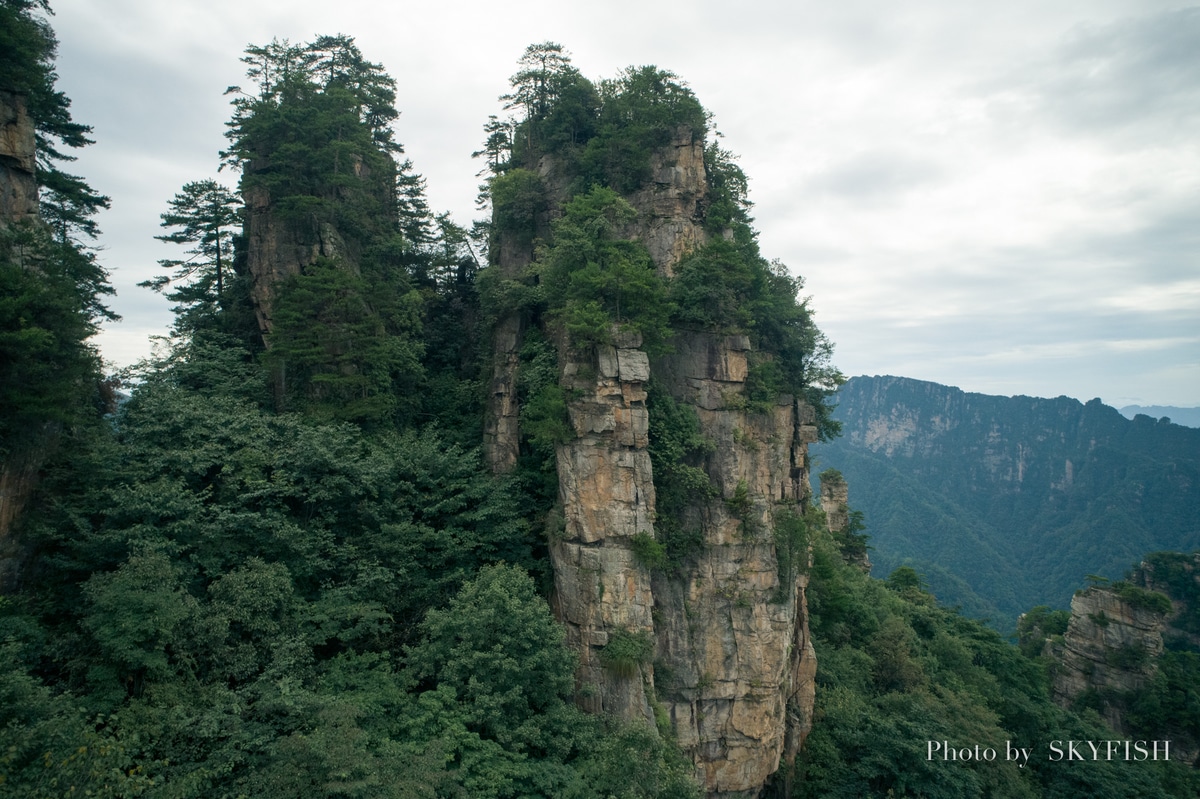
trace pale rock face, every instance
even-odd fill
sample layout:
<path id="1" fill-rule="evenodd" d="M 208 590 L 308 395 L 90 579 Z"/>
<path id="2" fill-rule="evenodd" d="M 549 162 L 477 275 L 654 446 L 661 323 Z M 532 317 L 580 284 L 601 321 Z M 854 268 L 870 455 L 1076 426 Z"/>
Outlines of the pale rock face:
<path id="1" fill-rule="evenodd" d="M 816 438 L 810 409 L 787 398 L 766 415 L 746 412 L 743 396 L 749 341 L 744 337 L 691 333 L 677 337 L 675 352 L 654 365 L 676 399 L 695 404 L 702 432 L 716 445 L 705 466 L 719 497 L 698 501 L 689 511 L 704 533 L 705 549 L 681 574 L 656 574 L 654 583 L 659 661 L 666 675 L 657 679 L 658 695 L 670 714 L 679 742 L 694 758 L 709 797 L 754 797 L 784 757 L 791 761 L 811 726 L 816 661 L 807 626 L 806 575 L 795 575 L 782 586 L 772 535 L 775 515 L 783 507 L 798 511 L 807 494 L 807 443 Z M 739 518 L 726 502 L 743 485 L 751 501 L 750 512 Z"/>
<path id="2" fill-rule="evenodd" d="M 670 277 L 673 273 L 673 268 L 686 254 L 704 244 L 705 234 L 702 227 L 703 209 L 707 188 L 703 142 L 695 139 L 689 129 L 684 128 L 676 132 L 670 145 L 655 153 L 651 160 L 652 181 L 627 199 L 639 214 L 627 234 L 645 245 L 660 273 Z"/>
<path id="3" fill-rule="evenodd" d="M 830 532 L 836 534 L 845 530 L 849 525 L 848 484 L 839 476 L 830 475 L 821 479 L 821 507 L 826 516 L 827 526 Z M 872 567 L 869 557 L 864 548 L 863 553 L 849 559 L 850 563 L 869 575 Z"/>
<path id="4" fill-rule="evenodd" d="M 1094 586 L 1074 595 L 1071 606 L 1071 618 L 1061 644 L 1050 644 L 1050 653 L 1062 666 L 1055 673 L 1052 688 L 1055 701 L 1068 706 L 1074 698 L 1089 688 L 1125 692 L 1143 687 L 1156 671 L 1156 659 L 1164 650 L 1163 631 L 1166 622 L 1163 614 L 1132 605 L 1122 599 L 1110 588 Z M 1116 730 L 1123 730 L 1120 708 L 1105 704 L 1105 719 Z M 1137 666 L 1113 657 L 1122 652 L 1140 654 Z"/>
<path id="5" fill-rule="evenodd" d="M 653 721 L 655 702 L 670 721 L 681 746 L 691 754 L 709 797 L 755 797 L 784 757 L 792 760 L 810 726 L 814 690 L 815 656 L 807 629 L 806 576 L 797 574 L 782 586 L 771 531 L 779 508 L 799 509 L 808 488 L 806 444 L 815 438 L 811 409 L 786 398 L 768 414 L 747 413 L 743 396 L 750 342 L 744 337 L 692 333 L 679 336 L 674 353 L 651 364 L 637 346 L 600 347 L 593 362 L 567 361 L 563 381 L 573 397 L 568 405 L 575 438 L 558 448 L 559 491 L 565 530 L 550 546 L 555 576 L 554 608 L 581 660 L 577 679 L 582 707 L 628 720 Z M 655 499 L 643 381 L 653 372 L 681 401 L 724 400 L 696 408 L 703 433 L 716 445 L 705 466 L 718 497 L 698 497 L 687 520 L 703 530 L 704 550 L 679 572 L 651 572 L 633 556 L 632 537 L 654 531 Z M 653 638 L 656 658 L 633 675 L 613 675 L 601 662 L 601 651 L 617 629 Z M 741 486 L 747 491 L 752 507 L 742 518 L 725 503 Z"/>
<path id="6" fill-rule="evenodd" d="M 652 533 L 655 495 L 648 447 L 648 419 L 643 381 L 649 376 L 648 360 L 637 339 L 626 339 L 621 347 L 601 347 L 594 364 L 586 354 L 565 353 L 564 381 L 575 396 L 567 404 L 575 438 L 558 446 L 557 462 L 564 529 L 560 539 L 550 542 L 555 578 L 554 608 L 567 630 L 567 641 L 581 656 L 577 679 L 581 706 L 591 711 L 607 713 L 627 721 L 640 719 L 652 724 L 653 666 L 643 663 L 635 675 L 619 675 L 604 668 L 599 657 L 613 630 L 649 637 L 653 634 L 651 577 L 648 569 L 634 558 L 631 539 L 639 533 Z"/>
<path id="7" fill-rule="evenodd" d="M 845 529 L 849 523 L 848 500 L 848 485 L 843 481 L 821 480 L 821 506 L 826 515 L 828 527 L 831 532 L 839 532 Z"/>

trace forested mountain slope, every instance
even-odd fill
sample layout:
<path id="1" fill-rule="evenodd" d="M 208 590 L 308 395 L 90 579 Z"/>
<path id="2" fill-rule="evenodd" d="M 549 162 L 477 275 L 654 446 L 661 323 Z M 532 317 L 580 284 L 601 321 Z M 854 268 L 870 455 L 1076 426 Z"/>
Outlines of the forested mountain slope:
<path id="1" fill-rule="evenodd" d="M 896 377 L 854 377 L 840 390 L 835 418 L 843 423 L 843 437 L 816 448 L 820 466 L 840 469 L 849 481 L 856 506 L 864 512 L 874 548 L 872 559 L 879 575 L 907 563 L 923 573 L 941 600 L 960 604 L 971 613 L 991 616 L 1003 627 L 1011 628 L 1017 614 L 1039 603 L 1064 608 L 1085 574 L 1117 576 L 1146 552 L 1161 550 L 1189 551 L 1200 546 L 1200 431 L 1140 416 L 1130 421 L 1096 399 L 1086 404 L 1067 398 L 1000 397 L 969 393 L 932 383 Z"/>

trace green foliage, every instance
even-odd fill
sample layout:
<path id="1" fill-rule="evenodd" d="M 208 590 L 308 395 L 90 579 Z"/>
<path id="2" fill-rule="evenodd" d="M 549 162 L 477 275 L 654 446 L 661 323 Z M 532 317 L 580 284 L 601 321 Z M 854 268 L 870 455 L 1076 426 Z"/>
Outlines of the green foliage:
<path id="1" fill-rule="evenodd" d="M 1045 641 L 1049 638 L 1065 635 L 1070 618 L 1070 612 L 1063 610 L 1052 610 L 1048 605 L 1039 605 L 1021 616 L 1017 625 L 1018 644 L 1023 655 L 1030 658 L 1039 656 L 1043 652 Z"/>
<path id="2" fill-rule="evenodd" d="M 1188 746 L 1200 741 L 1200 653 L 1193 651 L 1175 651 L 1167 650 L 1156 660 L 1156 671 L 1148 685 L 1122 698 L 1122 705 L 1125 709 L 1125 718 L 1131 729 L 1148 740 L 1172 740 L 1177 745 Z"/>
<path id="3" fill-rule="evenodd" d="M 79 234 L 93 239 L 100 232 L 93 218 L 98 211 L 110 207 L 109 198 L 97 193 L 81 178 L 62 171 L 59 162 L 76 160 L 59 147 L 79 148 L 94 142 L 88 137 L 92 129 L 73 120 L 70 111 L 71 100 L 56 88 L 57 75 L 54 66 L 58 43 L 52 28 L 44 15 L 52 14 L 48 3 L 43 0 L 6 0 L 0 7 L 0 90 L 12 92 L 25 104 L 34 126 L 37 165 L 36 178 L 40 193 L 40 215 L 61 245 L 69 245 Z"/>
<path id="4" fill-rule="evenodd" d="M 618 628 L 609 633 L 608 641 L 600 651 L 600 663 L 614 675 L 624 678 L 631 678 L 637 675 L 641 667 L 652 662 L 654 653 L 654 642 L 646 631 L 633 632 Z"/>
<path id="5" fill-rule="evenodd" d="M 704 158 L 710 197 L 705 216 L 705 228 L 709 233 L 724 236 L 727 231 L 733 234 L 734 240 L 742 244 L 753 241 L 753 232 L 750 227 L 748 191 L 748 179 L 736 162 L 736 157 L 713 141 L 705 147 Z"/>
<path id="6" fill-rule="evenodd" d="M 765 287 L 755 269 L 760 263 L 744 257 L 744 251 L 734 243 L 717 237 L 683 258 L 675 268 L 675 274 L 669 288 L 671 298 L 675 305 L 671 323 L 680 328 L 710 330 L 720 333 L 744 332 L 754 328 L 755 321 L 751 307 L 752 298 Z"/>
<path id="7" fill-rule="evenodd" d="M 506 110 L 517 110 L 522 117 L 504 122 L 491 116 L 484 148 L 474 155 L 486 155 L 492 172 L 535 167 L 540 156 L 551 153 L 564 174 L 574 174 L 581 193 L 598 184 L 626 194 L 639 189 L 648 179 L 653 152 L 669 144 L 682 131 L 701 140 L 707 129 L 707 115 L 689 88 L 672 73 L 652 66 L 628 68 L 616 78 L 593 85 L 571 65 L 568 53 L 556 42 L 529 45 L 519 61 L 520 70 L 510 78 L 512 92 L 502 97 Z"/>
<path id="8" fill-rule="evenodd" d="M 535 514 L 546 514 L 558 499 L 557 445 L 566 441 L 573 435 L 568 415 L 566 392 L 558 385 L 559 371 L 556 348 L 537 328 L 526 331 L 519 354 L 519 366 L 517 374 L 517 391 L 521 422 L 521 447 L 515 477 L 525 490 L 527 507 Z"/>
<path id="9" fill-rule="evenodd" d="M 102 295 L 112 293 L 104 272 L 95 261 L 93 254 L 51 238 L 46 230 L 32 225 L 13 225 L 0 230 L 0 458 L 14 446 L 15 440 L 48 424 L 59 424 L 83 418 L 94 396 L 99 375 L 99 358 L 88 340 L 103 319 L 117 319 L 99 302 Z"/>
<path id="10" fill-rule="evenodd" d="M 375 423 L 396 420 L 412 409 L 413 392 L 422 377 L 419 309 L 422 301 L 418 293 L 394 287 L 388 292 L 372 292 L 367 281 L 331 259 L 318 259 L 307 272 L 280 286 L 273 327 L 265 360 L 275 374 L 280 405 L 286 409 L 302 409 L 322 419 Z"/>
<path id="11" fill-rule="evenodd" d="M 668 565 L 676 569 L 695 556 L 705 545 L 703 530 L 699 520 L 688 515 L 698 503 L 715 497 L 718 493 L 703 467 L 704 460 L 714 449 L 713 442 L 703 436 L 694 407 L 677 401 L 653 379 L 647 386 L 647 403 L 649 438 L 648 449 L 651 461 L 656 498 L 655 533 L 665 548 Z"/>
<path id="12" fill-rule="evenodd" d="M 478 440 L 479 348 L 475 341 L 483 316 L 467 234 L 440 217 L 433 234 L 417 178 L 393 161 L 394 83 L 340 35 L 297 46 L 277 42 L 246 51 L 253 91 L 236 99 L 227 162 L 246 169 L 240 190 L 302 246 L 329 252 L 274 289 L 269 348 L 260 358 L 244 331 L 249 299 L 244 249 L 229 257 L 235 200 L 205 184 L 188 184 L 164 216 L 169 240 L 193 248 L 191 263 L 171 262 L 177 302 L 190 307 L 159 359 L 129 372 L 133 395 L 102 429 L 90 429 L 44 469 L 43 494 L 23 529 L 40 560 L 22 585 L 21 602 L 0 607 L 5 666 L 0 672 L 0 796 L 248 796 L 697 797 L 690 761 L 653 731 L 585 717 L 572 703 L 575 661 L 536 586 L 546 581 L 535 534 L 554 483 L 535 488 L 528 468 L 569 433 L 554 345 L 530 333 L 521 352 L 522 469 L 502 480 L 484 472 L 474 451 L 453 442 Z M 563 279 L 561 301 L 581 318 L 593 312 L 652 341 L 663 338 L 664 292 L 644 252 L 616 238 L 622 210 L 615 200 L 592 196 L 562 236 L 585 252 L 579 280 Z M 16 239 L 5 288 L 37 300 L 10 307 L 14 342 L 38 357 L 5 359 L 5 387 L 27 385 L 40 358 L 82 397 L 87 370 L 68 371 L 49 323 L 61 309 L 73 310 L 77 343 L 106 312 L 96 299 L 106 284 L 90 258 L 56 264 L 73 282 L 50 280 L 51 236 Z M 557 147 L 581 146 L 590 135 L 589 84 L 581 79 L 563 82 L 538 134 Z M 12 423 L 51 418 L 43 406 L 52 394 L 13 391 Z M 535 317 L 546 310 L 545 288 L 527 276 L 519 306 Z M 644 633 L 625 642 L 637 664 L 649 662 L 654 645 Z M 541 213 L 536 192 L 509 204 L 529 221 Z M 621 635 L 607 656 L 621 663 Z"/>
<path id="13" fill-rule="evenodd" d="M 59 147 L 78 148 L 91 144 L 89 127 L 72 121 L 69 98 L 55 87 L 57 41 L 46 16 L 50 14 L 49 4 L 35 0 L 9 0 L 0 5 L 0 91 L 10 92 L 9 101 L 25 108 L 33 125 L 40 220 L 0 220 L 0 460 L 14 450 L 45 449 L 42 433 L 65 422 L 81 421 L 95 409 L 100 360 L 87 341 L 101 321 L 119 319 L 103 305 L 103 296 L 114 293 L 94 253 L 77 242 L 76 236 L 94 237 L 99 232 L 93 217 L 109 200 L 93 191 L 83 180 L 60 170 L 58 162 L 74 160 Z"/>
<path id="14" fill-rule="evenodd" d="M 525 169 L 514 168 L 492 178 L 489 183 L 490 196 L 493 209 L 493 225 L 498 232 L 514 233 L 518 240 L 527 246 L 533 243 L 539 217 L 546 209 L 545 187 L 537 174 Z"/>
<path id="15" fill-rule="evenodd" d="M 567 795 L 572 799 L 585 796 L 622 799 L 697 799 L 703 794 L 692 776 L 694 768 L 690 759 L 682 755 L 668 740 L 641 724 L 622 728 L 610 722 L 604 722 L 606 734 L 598 738 L 579 767 L 582 785 L 587 786 L 586 791 Z"/>
<path id="16" fill-rule="evenodd" d="M 1170 599 L 1162 593 L 1145 589 L 1123 580 L 1112 583 L 1112 588 L 1122 600 L 1134 607 L 1154 613 L 1166 615 L 1172 612 L 1172 606 Z"/>
<path id="17" fill-rule="evenodd" d="M 96 574 L 83 585 L 83 593 L 91 605 L 85 622 L 105 661 L 135 693 L 140 694 L 146 679 L 161 679 L 170 675 L 171 671 L 166 649 L 176 637 L 181 626 L 197 612 L 197 603 L 183 587 L 180 575 L 167 556 L 160 552 L 134 553 L 116 572 Z"/>
<path id="18" fill-rule="evenodd" d="M 899 591 L 923 590 L 924 582 L 918 573 L 910 567 L 900 567 L 892 572 L 887 581 L 889 586 Z"/>
<path id="19" fill-rule="evenodd" d="M 732 494 L 724 499 L 724 504 L 731 514 L 741 521 L 741 534 L 748 538 L 755 537 L 761 532 L 760 513 L 756 507 L 754 499 L 750 494 L 748 483 L 742 478 L 735 486 Z"/>
<path id="20" fill-rule="evenodd" d="M 911 795 L 958 797 L 1006 796 L 1011 797 L 1103 795 L 1126 796 L 1188 796 L 1195 790 L 1194 777 L 1178 764 L 1110 761 L 1054 762 L 1049 759 L 1049 741 L 1112 739 L 1118 737 L 1092 716 L 1063 711 L 1051 702 L 1046 670 L 983 625 L 934 604 L 920 590 L 920 578 L 911 570 L 894 574 L 894 587 L 869 577 L 841 560 L 836 542 L 823 531 L 814 540 L 814 564 L 809 583 L 810 623 L 818 656 L 816 704 L 813 728 L 798 759 L 794 797 Z M 954 747 L 992 747 L 999 752 L 996 762 L 929 757 L 928 743 L 945 741 Z M 1027 767 L 1019 769 L 1004 760 L 1006 742 L 1033 749 Z"/>
<path id="21" fill-rule="evenodd" d="M 640 531 L 630 538 L 630 544 L 635 560 L 644 567 L 651 570 L 660 570 L 665 569 L 668 563 L 668 552 L 666 546 L 655 539 L 653 535 L 644 531 Z"/>
<path id="22" fill-rule="evenodd" d="M 255 137 L 271 125 L 268 113 L 318 93 L 336 97 L 335 105 L 353 112 L 353 123 L 343 132 L 350 136 L 360 126 L 368 132 L 370 149 L 395 153 L 403 150 L 392 138 L 390 123 L 399 116 L 395 108 L 395 81 L 378 65 L 365 60 L 350 36 L 320 36 L 308 45 L 294 45 L 287 41 L 273 40 L 270 44 L 248 47 L 241 61 L 247 65 L 247 77 L 257 84 L 257 96 L 245 93 L 238 87 L 230 87 L 226 93 L 237 95 L 234 101 L 235 116 L 228 133 L 231 148 L 222 154 L 230 165 L 239 166 L 263 154 L 263 145 L 272 143 Z M 335 158 L 350 151 L 336 146 L 329 154 Z M 348 139 L 334 136 L 331 141 L 341 144 Z M 325 119 L 313 119 L 319 127 Z M 351 163 L 338 164 L 349 170 Z"/>
<path id="23" fill-rule="evenodd" d="M 597 184 L 610 187 L 623 194 L 631 193 L 646 184 L 650 178 L 651 158 L 654 152 L 669 144 L 681 131 L 701 141 L 707 128 L 707 115 L 693 93 L 674 73 L 651 66 L 629 67 L 615 79 L 602 82 L 599 87 L 599 116 L 595 135 L 588 140 L 579 157 L 582 185 Z"/>
<path id="24" fill-rule="evenodd" d="M 779 602 L 788 601 L 793 593 L 796 580 L 799 575 L 807 573 L 809 562 L 810 524 L 820 524 L 819 512 L 814 509 L 803 515 L 789 508 L 781 508 L 776 511 L 774 522 L 773 537 L 776 553 L 778 576 L 778 586 L 775 601 Z"/>
<path id="25" fill-rule="evenodd" d="M 566 397 L 563 389 L 554 383 L 546 383 L 527 403 L 522 414 L 522 424 L 523 430 L 535 448 L 552 450 L 554 445 L 564 443 L 574 435 L 570 425 L 567 412 Z"/>
<path id="26" fill-rule="evenodd" d="M 175 309 L 181 331 L 195 330 L 224 308 L 228 283 L 232 279 L 234 238 L 242 222 L 241 200 L 213 179 L 186 183 L 181 190 L 169 203 L 170 210 L 161 215 L 161 226 L 172 231 L 155 238 L 168 243 L 194 246 L 186 252 L 187 259 L 164 259 L 159 262 L 164 268 L 176 270 L 173 275 L 162 275 L 138 285 L 162 292 L 170 283 L 177 283 L 175 290 L 166 297 L 179 304 Z"/>
<path id="27" fill-rule="evenodd" d="M 641 334 L 644 349 L 652 353 L 664 352 L 670 332 L 667 322 L 670 313 L 665 284 L 657 274 L 644 246 L 620 237 L 621 229 L 634 218 L 635 212 L 629 204 L 610 189 L 596 188 L 574 198 L 565 206 L 563 216 L 553 224 L 553 239 L 551 244 L 541 249 L 532 270 L 539 277 L 550 317 L 565 326 L 573 346 L 584 349 L 613 343 L 614 330 L 627 330 Z"/>
<path id="28" fill-rule="evenodd" d="M 533 164 L 535 152 L 543 148 L 554 150 L 586 140 L 594 125 L 594 117 L 598 101 L 591 86 L 570 63 L 569 55 L 560 44 L 549 41 L 528 46 L 519 61 L 520 70 L 509 79 L 514 91 L 501 97 L 506 109 L 523 111 L 524 119 L 517 125 L 511 139 L 507 142 L 492 140 L 491 147 L 497 151 L 507 144 L 512 150 L 514 161 Z"/>
<path id="29" fill-rule="evenodd" d="M 473 580 L 467 582 L 445 610 L 431 609 L 421 627 L 422 641 L 408 650 L 407 661 L 417 679 L 430 681 L 441 691 L 451 690 L 468 728 L 507 747 L 544 752 L 554 749 L 556 738 L 565 732 L 550 726 L 556 723 L 569 724 L 575 656 L 566 648 L 563 629 L 556 624 L 527 574 L 514 566 L 498 565 L 483 568 Z"/>

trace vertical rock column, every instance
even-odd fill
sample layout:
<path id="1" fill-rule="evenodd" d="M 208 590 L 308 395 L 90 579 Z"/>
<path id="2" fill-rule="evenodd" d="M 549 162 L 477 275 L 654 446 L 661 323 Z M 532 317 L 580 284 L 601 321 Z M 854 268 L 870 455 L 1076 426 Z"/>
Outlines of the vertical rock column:
<path id="1" fill-rule="evenodd" d="M 786 396 L 766 412 L 747 411 L 744 392 L 750 343 L 747 337 L 692 333 L 678 337 L 675 352 L 661 363 L 662 378 L 676 399 L 694 405 L 703 434 L 716 445 L 705 467 L 719 496 L 709 499 L 698 498 L 682 522 L 703 530 L 704 547 L 679 573 L 657 574 L 654 583 L 659 663 L 657 674 L 658 697 L 668 709 L 680 745 L 691 752 L 709 798 L 755 797 L 783 759 L 792 760 L 809 729 L 814 695 L 815 656 L 808 631 L 805 568 L 780 571 L 773 530 L 782 511 L 800 513 L 807 496 L 807 443 L 817 438 L 810 409 Z"/>
<path id="2" fill-rule="evenodd" d="M 600 347 L 595 359 L 575 353 L 564 354 L 563 384 L 569 393 L 568 410 L 575 437 L 557 448 L 557 465 L 564 526 L 562 532 L 550 542 L 555 578 L 555 613 L 567 629 L 568 644 L 580 655 L 577 683 L 579 702 L 588 711 L 607 713 L 627 721 L 642 719 L 652 723 L 653 669 L 648 657 L 624 670 L 605 663 L 602 651 L 616 635 L 653 644 L 651 577 L 648 569 L 633 555 L 632 538 L 639 533 L 652 534 L 655 497 L 648 449 L 648 421 L 644 383 L 649 377 L 649 361 L 637 335 L 618 335 L 616 345 Z"/>

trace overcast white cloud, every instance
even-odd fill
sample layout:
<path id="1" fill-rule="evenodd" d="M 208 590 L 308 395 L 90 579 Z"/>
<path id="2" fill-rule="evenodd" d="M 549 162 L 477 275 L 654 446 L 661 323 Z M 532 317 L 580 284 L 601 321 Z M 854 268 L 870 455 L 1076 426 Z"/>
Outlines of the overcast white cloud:
<path id="1" fill-rule="evenodd" d="M 106 357 L 123 364 L 149 353 L 148 337 L 170 326 L 166 302 L 135 284 L 156 273 L 169 248 L 153 239 L 164 204 L 186 182 L 215 174 L 229 108 L 223 90 L 242 81 L 241 52 L 246 44 L 340 32 L 353 35 L 368 58 L 382 63 L 399 83 L 397 136 L 428 181 L 430 203 L 466 224 L 472 217 L 479 165 L 469 158 L 525 45 L 549 39 L 564 43 L 585 75 L 605 78 L 627 65 L 653 63 L 673 70 L 692 85 L 748 173 L 764 252 L 804 275 L 821 323 L 837 346 L 836 361 L 849 374 L 899 374 L 991 393 L 1102 398 L 1109 403 L 1200 405 L 1200 7 L 1140 0 L 1060 0 L 1056 2 L 742 3 L 609 2 L 604 7 L 520 2 L 408 3 L 221 0 L 52 0 L 60 43 L 60 85 L 73 99 L 76 119 L 94 125 L 97 144 L 82 153 L 76 169 L 114 201 L 102 218 L 104 259 L 119 293 L 114 307 L 126 320 L 101 334 Z"/>

